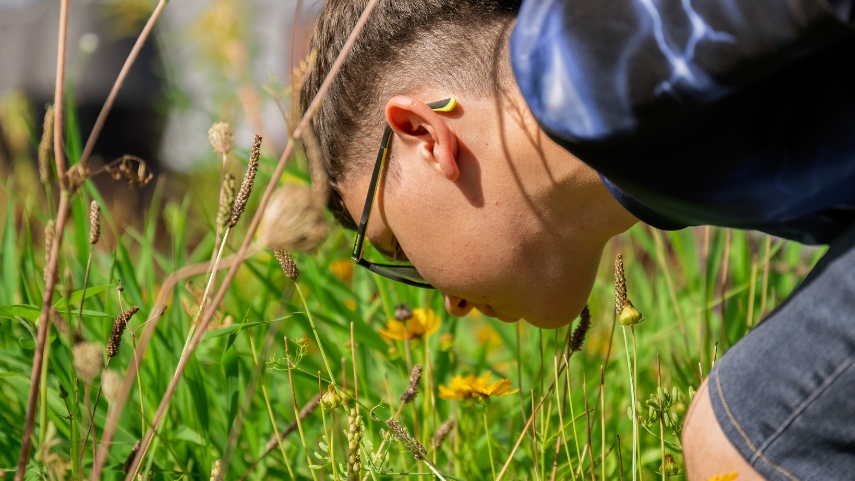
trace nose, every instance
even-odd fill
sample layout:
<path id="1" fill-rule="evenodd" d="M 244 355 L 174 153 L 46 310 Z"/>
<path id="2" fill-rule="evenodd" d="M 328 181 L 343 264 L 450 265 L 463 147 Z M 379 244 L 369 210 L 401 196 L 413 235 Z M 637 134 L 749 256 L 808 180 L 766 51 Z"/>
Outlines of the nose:
<path id="1" fill-rule="evenodd" d="M 449 314 L 456 317 L 462 317 L 468 314 L 474 307 L 471 303 L 459 297 L 447 294 L 443 294 L 445 307 Z"/>

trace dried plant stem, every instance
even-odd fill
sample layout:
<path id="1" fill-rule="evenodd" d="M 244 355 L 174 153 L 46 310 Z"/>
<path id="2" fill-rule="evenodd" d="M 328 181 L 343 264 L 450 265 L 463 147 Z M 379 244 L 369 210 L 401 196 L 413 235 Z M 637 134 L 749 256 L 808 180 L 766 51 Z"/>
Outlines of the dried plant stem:
<path id="1" fill-rule="evenodd" d="M 317 481 L 317 476 L 315 470 L 311 468 L 313 464 L 310 456 L 308 447 L 302 426 L 302 422 L 300 418 L 300 414 L 298 409 L 290 363 L 291 361 L 288 345 L 288 339 L 286 336 L 284 340 L 286 355 L 288 377 L 292 398 L 295 416 L 301 441 L 312 476 L 313 480 Z"/>
<path id="2" fill-rule="evenodd" d="M 276 440 L 288 472 L 291 479 L 296 479 L 293 472 L 292 467 L 283 446 L 281 437 L 277 427 L 274 414 L 265 383 L 262 380 L 261 384 L 262 392 Z M 250 330 L 249 335 L 251 350 L 253 356 L 253 360 L 257 367 L 259 366 L 254 340 Z"/>
<path id="3" fill-rule="evenodd" d="M 638 430 L 635 387 L 633 376 L 633 368 L 630 356 L 630 352 L 628 340 L 626 333 L 627 329 L 624 325 L 622 329 L 625 346 L 626 357 L 631 395 L 631 407 L 633 431 L 632 448 L 632 456 L 631 460 L 632 464 L 632 477 L 633 481 L 636 481 L 637 477 L 637 472 L 636 468 L 637 464 L 637 448 Z"/>
<path id="4" fill-rule="evenodd" d="M 79 163 L 83 166 L 86 166 L 102 129 L 119 91 L 124 83 L 144 44 L 161 14 L 167 3 L 167 0 L 160 0 L 148 20 L 137 39 L 122 68 L 98 116 L 82 152 Z"/>
<path id="5" fill-rule="evenodd" d="M 162 414 L 166 404 L 174 393 L 178 382 L 186 366 L 189 356 L 201 340 L 202 334 L 216 311 L 216 307 L 223 301 L 227 289 L 237 273 L 238 268 L 246 256 L 269 200 L 276 186 L 276 179 L 281 178 L 283 171 L 295 148 L 296 142 L 305 130 L 338 72 L 366 22 L 379 0 L 369 0 L 351 34 L 314 98 L 288 142 L 271 177 L 271 181 L 267 186 L 233 263 L 210 306 L 204 313 L 199 322 L 199 327 L 186 351 L 180 360 L 173 377 L 162 399 L 155 418 Z M 103 435 L 102 443 L 109 445 L 117 427 L 119 417 L 132 382 L 128 378 L 128 372 L 115 408 L 111 409 Z M 94 481 L 99 478 L 107 457 L 106 449 L 100 451 L 89 478 Z M 140 350 L 144 351 L 156 325 L 154 322 L 146 328 L 145 344 L 141 338 Z M 151 431 L 146 437 L 150 439 Z M 141 459 L 139 453 L 136 459 Z M 127 481 L 132 480 L 126 476 Z"/>
<path id="6" fill-rule="evenodd" d="M 45 353 L 52 301 L 57 282 L 58 270 L 59 252 L 70 208 L 70 194 L 63 190 L 60 194 L 60 200 L 56 225 L 56 237 L 51 247 L 49 263 L 47 270 L 48 274 L 42 301 L 42 306 L 37 334 L 36 344 L 31 375 L 31 380 L 19 460 L 14 480 L 23 481 L 32 445 L 32 435 L 34 427 Z"/>

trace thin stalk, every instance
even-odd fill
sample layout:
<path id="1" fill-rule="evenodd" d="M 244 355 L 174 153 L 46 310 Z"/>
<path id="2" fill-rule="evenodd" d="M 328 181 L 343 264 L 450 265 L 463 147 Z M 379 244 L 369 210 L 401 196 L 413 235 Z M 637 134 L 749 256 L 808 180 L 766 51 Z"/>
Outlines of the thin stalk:
<path id="1" fill-rule="evenodd" d="M 633 405 L 638 402 L 637 399 L 637 378 L 638 380 L 637 369 L 638 364 L 637 359 L 637 346 L 636 337 L 633 324 L 630 328 L 633 345 L 633 375 L 632 379 L 633 387 Z M 637 447 L 638 456 L 640 456 L 641 451 L 640 440 L 640 436 L 636 435 L 635 440 Z M 639 479 L 643 480 L 642 466 L 639 461 L 638 470 Z M 634 424 L 634 429 L 637 434 L 637 417 L 634 416 L 633 420 Z"/>
<path id="2" fill-rule="evenodd" d="M 314 481 L 317 481 L 317 476 L 314 469 L 310 469 L 313 465 L 302 426 L 302 422 L 300 418 L 299 411 L 297 404 L 290 363 L 291 361 L 288 345 L 287 335 L 284 339 L 286 358 L 289 386 L 291 391 L 295 417 L 301 441 L 306 457 L 308 465 Z"/>
<path id="3" fill-rule="evenodd" d="M 727 302 L 726 295 L 726 290 L 729 267 L 729 260 L 731 241 L 731 236 L 732 232 L 730 228 L 725 230 L 725 244 L 722 263 L 723 266 L 720 284 L 721 302 L 721 313 L 720 340 L 724 348 L 726 340 L 726 306 Z"/>
<path id="4" fill-rule="evenodd" d="M 522 392 L 522 388 L 521 384 L 522 380 L 521 355 L 521 335 L 522 323 L 518 322 L 515 329 L 516 341 L 516 355 L 518 380 L 520 384 L 518 392 L 522 415 L 523 423 L 527 423 L 524 400 Z"/>
<path id="5" fill-rule="evenodd" d="M 604 377 L 605 367 L 601 365 L 600 399 L 601 407 L 600 405 L 601 410 L 600 414 L 601 418 L 601 447 L 602 451 L 601 468 L 601 480 L 606 481 L 605 467 L 606 445 L 606 435 L 605 412 L 605 375 Z"/>
<path id="6" fill-rule="evenodd" d="M 45 360 L 42 366 L 42 373 L 40 385 L 40 393 L 39 414 L 40 422 L 39 437 L 40 447 L 43 451 L 41 456 L 42 460 L 46 462 L 45 440 L 47 428 L 47 379 L 49 363 L 49 359 L 51 350 L 50 342 L 47 342 L 44 349 L 45 353 Z M 48 328 L 50 332 L 50 326 Z"/>
<path id="7" fill-rule="evenodd" d="M 492 475 L 492 479 L 496 479 L 495 464 L 493 455 L 492 444 L 489 432 L 489 426 L 487 417 L 486 406 L 484 406 L 482 410 L 482 415 L 483 423 L 487 440 L 488 450 Z"/>
<path id="8" fill-rule="evenodd" d="M 558 467 L 561 449 L 562 436 L 560 434 L 556 442 L 556 448 L 555 453 L 550 480 L 551 481 L 555 481 Z M 572 473 L 572 466 L 571 471 Z"/>
<path id="9" fill-rule="evenodd" d="M 676 293 L 673 281 L 671 277 L 669 268 L 665 258 L 665 252 L 662 240 L 659 231 L 652 227 L 650 228 L 653 235 L 656 246 L 658 260 L 665 276 L 669 291 L 670 296 L 678 321 L 679 327 L 685 341 L 687 350 L 689 347 L 689 341 L 687 332 L 684 323 Z"/>
<path id="10" fill-rule="evenodd" d="M 538 451 L 537 428 L 537 422 L 536 417 L 537 409 L 535 408 L 534 389 L 530 390 L 530 398 L 532 414 L 532 427 L 531 429 L 533 446 L 532 450 L 534 467 L 535 480 L 540 481 L 540 476 L 538 470 Z"/>
<path id="11" fill-rule="evenodd" d="M 575 474 L 573 470 L 573 466 L 572 461 L 567 444 L 566 428 L 564 420 L 564 411 L 563 406 L 560 406 L 558 410 L 561 427 L 561 435 L 559 441 L 563 440 L 564 451 L 568 461 L 573 481 L 575 481 Z M 556 352 L 553 363 L 554 367 L 554 380 L 553 382 L 555 386 L 559 386 L 558 365 L 558 356 Z M 559 396 L 557 388 L 553 391 L 557 400 Z M 566 372 L 564 376 L 569 376 Z M 565 395 L 567 392 L 565 389 Z"/>
<path id="12" fill-rule="evenodd" d="M 93 459 L 97 454 L 97 440 L 94 425 L 94 414 L 97 408 L 102 390 L 102 386 L 103 376 L 100 377 L 98 389 L 93 407 L 89 412 L 90 418 L 86 437 L 83 446 L 83 451 L 88 443 L 90 434 L 92 435 L 93 441 L 92 450 L 93 448 Z M 112 358 L 108 358 L 105 366 L 101 372 L 105 372 L 108 369 Z M 83 464 L 83 453 L 81 451 L 80 463 Z"/>
<path id="13" fill-rule="evenodd" d="M 93 151 L 97 138 L 98 138 L 119 91 L 138 56 L 144 44 L 161 14 L 167 3 L 167 0 L 160 0 L 155 8 L 137 39 L 122 68 L 98 116 L 82 152 L 79 163 L 84 167 L 87 163 Z"/>
<path id="14" fill-rule="evenodd" d="M 630 352 L 628 340 L 626 333 L 627 328 L 623 326 L 622 330 L 625 343 L 625 347 L 629 381 L 631 393 L 631 406 L 633 430 L 632 453 L 632 477 L 633 481 L 637 481 L 637 473 L 636 469 L 637 463 L 637 440 L 638 436 L 636 404 L 636 397 L 634 385 L 632 364 L 630 357 Z"/>
<path id="15" fill-rule="evenodd" d="M 296 288 L 307 315 L 312 331 L 322 357 L 328 375 L 331 383 L 336 390 L 340 390 L 336 382 L 329 362 L 324 349 L 319 335 L 307 304 L 306 300 L 298 283 L 296 281 L 294 284 Z"/>
<path id="16" fill-rule="evenodd" d="M 268 183 L 232 265 L 209 308 L 205 312 L 200 320 L 200 330 L 196 332 L 187 352 L 180 359 L 175 373 L 162 399 L 155 418 L 165 410 L 166 404 L 172 396 L 188 361 L 188 355 L 192 353 L 201 340 L 201 335 L 214 315 L 216 308 L 223 300 L 230 284 L 236 275 L 238 268 L 247 254 L 266 207 L 276 187 L 276 179 L 281 178 L 283 171 L 295 148 L 295 143 L 302 135 L 331 85 L 361 31 L 379 0 L 369 0 L 358 21 L 318 91 L 289 140 L 271 176 L 274 181 Z M 108 412 L 108 418 L 103 437 L 104 445 L 109 445 L 117 427 L 122 408 L 132 385 L 132 381 L 127 373 L 115 407 Z M 107 457 L 106 450 L 102 450 L 94 463 L 90 478 L 94 481 L 99 478 Z M 143 352 L 153 334 L 153 326 L 148 327 L 140 344 L 140 348 Z M 64 224 L 57 221 L 58 228 Z M 58 219 L 63 219 L 61 211 Z"/>
<path id="17" fill-rule="evenodd" d="M 592 444 L 592 427 L 589 414 L 590 410 L 588 404 L 586 375 L 583 370 L 583 395 L 585 403 L 586 428 L 587 430 L 587 448 L 590 454 L 591 466 L 591 477 L 592 481 L 595 481 L 595 459 Z"/>
<path id="18" fill-rule="evenodd" d="M 569 397 L 569 401 L 570 411 L 574 437 L 574 444 L 576 449 L 577 455 L 577 459 L 579 463 L 579 469 L 581 473 L 583 458 L 582 460 L 582 456 L 578 441 L 578 433 L 576 427 L 576 419 L 574 409 L 572 394 L 571 384 L 569 373 L 569 367 L 568 365 L 566 376 L 565 374 L 568 389 L 571 393 Z M 565 365 L 567 365 L 567 358 L 565 358 Z M 575 480 L 575 475 L 573 475 L 573 476 Z"/>
<path id="19" fill-rule="evenodd" d="M 664 429 L 662 400 L 660 395 L 661 391 L 661 362 L 659 353 L 657 353 L 657 396 L 659 403 L 659 425 L 660 429 L 661 451 L 662 460 L 661 461 L 661 468 L 662 480 L 666 481 L 665 462 L 665 450 Z"/>
<path id="20" fill-rule="evenodd" d="M 763 266 L 763 281 L 761 293 L 761 302 L 759 314 L 759 318 L 762 320 L 765 315 L 767 302 L 770 268 L 770 257 L 772 238 L 770 235 L 766 235 Z"/>
<path id="21" fill-rule="evenodd" d="M 92 260 L 92 251 L 95 246 L 90 246 L 84 278 L 83 285 L 82 298 L 80 304 L 78 315 L 78 320 L 77 331 L 78 337 L 82 338 L 83 333 L 82 332 L 82 315 L 84 304 L 86 297 L 86 290 L 88 286 L 88 281 L 90 273 L 91 264 Z M 70 325 L 69 329 L 71 329 Z"/>
<path id="22" fill-rule="evenodd" d="M 756 283 L 757 269 L 758 269 L 757 262 L 757 254 L 753 254 L 752 259 L 748 303 L 747 325 L 749 328 L 753 327 L 754 304 L 755 298 Z"/>
<path id="23" fill-rule="evenodd" d="M 329 451 L 334 481 L 338 481 L 339 477 L 336 465 L 334 446 L 334 441 L 328 428 L 326 416 L 326 409 L 321 403 L 320 407 L 323 426 L 324 439 L 326 440 Z M 320 395 L 323 396 L 323 392 L 320 371 L 318 371 L 318 386 Z"/>
<path id="24" fill-rule="evenodd" d="M 289 460 L 282 444 L 282 440 L 279 433 L 265 383 L 261 381 L 261 386 L 263 395 L 276 440 L 291 479 L 296 479 L 295 477 Z M 253 360 L 256 366 L 259 366 L 254 340 L 251 331 L 248 327 L 251 350 L 253 356 Z"/>

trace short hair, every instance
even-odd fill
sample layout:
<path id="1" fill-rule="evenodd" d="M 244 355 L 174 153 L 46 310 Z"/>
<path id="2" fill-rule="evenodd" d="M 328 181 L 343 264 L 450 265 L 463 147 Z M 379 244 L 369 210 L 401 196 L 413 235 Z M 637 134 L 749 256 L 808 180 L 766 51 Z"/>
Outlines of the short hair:
<path id="1" fill-rule="evenodd" d="M 319 141 L 323 160 L 332 187 L 328 206 L 338 221 L 352 230 L 356 225 L 344 205 L 338 186 L 346 176 L 367 172 L 373 164 L 385 123 L 384 107 L 389 98 L 399 94 L 416 94 L 426 86 L 436 86 L 474 96 L 489 96 L 504 88 L 512 77 L 509 59 L 507 39 L 522 0 L 380 0 L 371 15 L 326 95 L 312 123 L 313 129 Z M 317 92 L 367 4 L 367 0 L 327 0 L 315 28 L 309 47 L 315 52 L 315 60 L 300 91 L 301 110 L 305 112 Z"/>

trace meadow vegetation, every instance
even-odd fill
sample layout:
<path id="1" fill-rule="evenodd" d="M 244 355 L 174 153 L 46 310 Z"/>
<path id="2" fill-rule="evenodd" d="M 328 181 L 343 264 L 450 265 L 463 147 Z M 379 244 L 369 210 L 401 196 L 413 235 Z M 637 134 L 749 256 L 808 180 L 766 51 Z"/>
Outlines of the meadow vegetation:
<path id="1" fill-rule="evenodd" d="M 211 129 L 212 157 L 188 178 L 150 177 L 143 160 L 127 157 L 101 168 L 89 167 L 73 103 L 64 102 L 60 134 L 68 174 L 42 133 L 42 122 L 22 117 L 19 130 L 32 155 L 0 166 L 5 180 L 0 189 L 0 467 L 8 478 L 16 471 L 26 433 L 33 443 L 22 463 L 22 479 L 264 479 L 361 480 L 429 476 L 451 480 L 626 480 L 682 479 L 681 425 L 693 394 L 719 357 L 787 296 L 824 252 L 756 233 L 704 227 L 664 233 L 640 224 L 609 242 L 586 311 L 565 328 L 542 331 L 524 323 L 505 324 L 477 313 L 458 319 L 446 315 L 439 292 L 404 286 L 355 268 L 349 257 L 353 233 L 334 226 L 319 206 L 325 193 L 316 160 L 291 142 L 279 160 L 266 154 L 259 137 L 250 145 L 236 145 L 227 124 Z M 103 171 L 134 188 L 151 181 L 155 192 L 136 222 L 119 222 L 112 212 L 118 206 L 102 197 L 92 179 Z M 33 365 L 38 351 L 45 361 L 34 386 Z M 292 138 L 312 134 L 292 118 Z M 205 184 L 187 192 L 175 187 L 190 180 Z M 44 130 L 51 133 L 55 118 L 47 117 Z M 35 421 L 27 430 L 28 411 Z"/>

